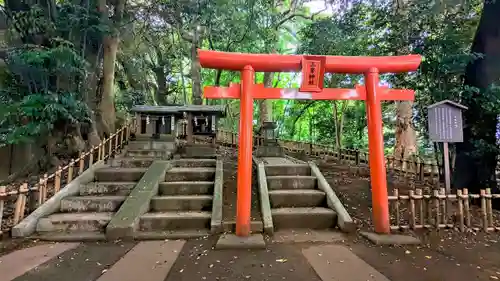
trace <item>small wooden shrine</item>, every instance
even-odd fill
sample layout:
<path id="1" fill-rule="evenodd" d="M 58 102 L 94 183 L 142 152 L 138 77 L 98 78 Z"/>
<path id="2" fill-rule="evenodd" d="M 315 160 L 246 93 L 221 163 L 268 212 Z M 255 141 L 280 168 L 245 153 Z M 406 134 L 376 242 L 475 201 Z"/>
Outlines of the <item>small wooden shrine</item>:
<path id="1" fill-rule="evenodd" d="M 134 107 L 130 110 L 135 114 L 138 127 L 138 133 L 143 134 L 150 135 L 154 138 L 166 138 L 171 137 L 173 138 L 184 139 L 189 143 L 193 143 L 193 136 L 196 135 L 210 137 L 215 140 L 218 119 L 225 116 L 226 112 L 224 106 L 194 105 L 150 106 L 143 105 Z"/>

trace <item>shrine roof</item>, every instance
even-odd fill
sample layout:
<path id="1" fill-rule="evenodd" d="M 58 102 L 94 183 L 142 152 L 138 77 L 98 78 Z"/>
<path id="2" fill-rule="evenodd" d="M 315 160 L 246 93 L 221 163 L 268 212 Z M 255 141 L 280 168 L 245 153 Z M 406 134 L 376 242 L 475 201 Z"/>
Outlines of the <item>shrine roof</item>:
<path id="1" fill-rule="evenodd" d="M 226 113 L 225 107 L 221 105 L 186 105 L 164 106 L 158 106 L 141 105 L 135 106 L 130 111 L 137 113 L 162 114 L 183 114 L 184 112 L 188 112 L 196 114 L 198 113 L 201 114 L 217 115 L 218 116 L 224 117 Z"/>

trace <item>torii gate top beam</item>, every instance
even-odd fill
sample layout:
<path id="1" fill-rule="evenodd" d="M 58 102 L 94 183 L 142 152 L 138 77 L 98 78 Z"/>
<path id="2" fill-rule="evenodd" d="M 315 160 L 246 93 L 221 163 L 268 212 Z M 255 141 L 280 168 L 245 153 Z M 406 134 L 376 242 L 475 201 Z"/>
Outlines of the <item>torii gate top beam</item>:
<path id="1" fill-rule="evenodd" d="M 302 55 L 259 54 L 250 54 L 223 52 L 198 49 L 198 54 L 201 66 L 207 68 L 240 71 L 246 66 L 250 66 L 257 72 L 298 72 L 301 68 Z M 417 55 L 406 55 L 404 56 L 387 56 L 377 57 L 355 56 L 326 56 L 325 72 L 331 73 L 360 74 L 367 72 L 371 68 L 376 68 L 379 73 L 394 73 L 415 71 L 421 63 L 421 56 Z"/>

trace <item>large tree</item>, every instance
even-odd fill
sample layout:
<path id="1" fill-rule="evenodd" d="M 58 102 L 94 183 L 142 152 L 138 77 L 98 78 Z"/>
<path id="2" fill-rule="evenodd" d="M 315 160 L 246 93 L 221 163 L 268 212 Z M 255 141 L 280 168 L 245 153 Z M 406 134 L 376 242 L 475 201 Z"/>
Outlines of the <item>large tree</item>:
<path id="1" fill-rule="evenodd" d="M 500 1 L 493 1 L 485 0 L 481 17 L 470 52 L 476 57 L 467 65 L 464 82 L 465 88 L 463 95 L 463 102 L 468 108 L 464 114 L 465 123 L 464 134 L 464 142 L 457 145 L 456 169 L 454 175 L 454 186 L 458 188 L 466 188 L 477 189 L 481 187 L 489 187 L 496 188 L 495 173 L 497 162 L 498 150 L 496 134 L 498 117 L 500 105 L 500 92 L 497 86 L 500 78 L 500 25 L 497 20 L 500 13 Z"/>

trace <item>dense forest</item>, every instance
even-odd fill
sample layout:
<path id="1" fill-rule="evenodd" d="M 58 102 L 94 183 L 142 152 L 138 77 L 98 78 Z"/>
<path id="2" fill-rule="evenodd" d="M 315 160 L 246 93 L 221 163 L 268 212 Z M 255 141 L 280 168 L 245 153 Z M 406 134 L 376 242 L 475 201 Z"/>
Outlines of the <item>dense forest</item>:
<path id="1" fill-rule="evenodd" d="M 500 25 L 496 17 L 500 14 L 500 1 L 405 1 L 383 0 L 379 1 L 235 0 L 3 0 L 1 4 L 0 129 L 0 145 L 34 143 L 46 152 L 44 165 L 53 166 L 66 156 L 77 154 L 110 134 L 127 118 L 129 108 L 139 104 L 161 105 L 176 104 L 222 104 L 227 106 L 228 116 L 220 123 L 224 129 L 237 130 L 239 107 L 238 100 L 203 100 L 202 90 L 204 85 L 226 85 L 239 80 L 239 73 L 202 69 L 197 58 L 197 48 L 234 52 L 368 56 L 419 54 L 424 57 L 421 66 L 416 73 L 382 76 L 381 81 L 391 87 L 416 89 L 415 102 L 387 102 L 383 104 L 383 112 L 386 153 L 401 157 L 418 157 L 442 160 L 441 146 L 429 142 L 427 131 L 427 105 L 449 98 L 470 108 L 464 114 L 464 142 L 452 147 L 455 169 L 454 185 L 461 187 L 493 185 L 498 152 L 497 133 L 497 117 L 500 110 L 500 92 L 496 84 L 500 76 Z M 332 144 L 338 147 L 363 149 L 367 147 L 366 112 L 364 102 L 352 101 L 325 101 L 271 100 L 255 102 L 255 128 L 267 120 L 277 121 L 280 138 Z M 296 73 L 258 73 L 255 80 L 269 87 L 299 88 L 300 75 Z M 336 74 L 325 76 L 325 87 L 351 87 L 363 81 L 361 76 Z"/>

